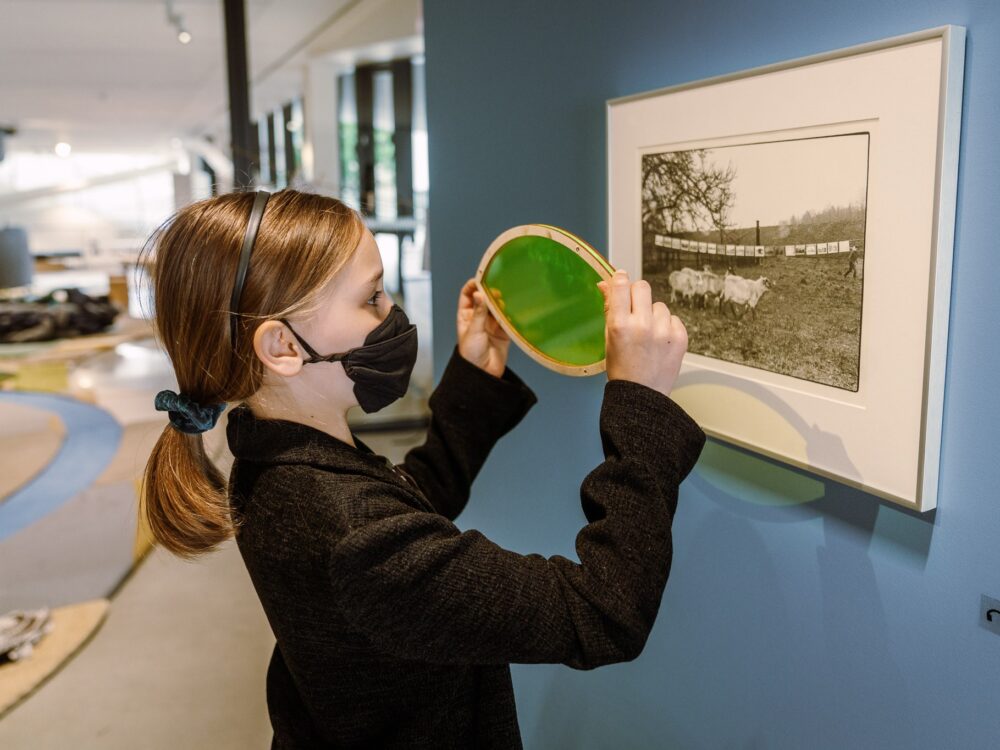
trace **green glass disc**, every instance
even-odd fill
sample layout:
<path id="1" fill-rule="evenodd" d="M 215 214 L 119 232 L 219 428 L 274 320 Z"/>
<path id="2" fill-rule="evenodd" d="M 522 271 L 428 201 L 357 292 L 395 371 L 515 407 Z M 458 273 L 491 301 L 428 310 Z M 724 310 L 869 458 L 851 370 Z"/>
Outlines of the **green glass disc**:
<path id="1" fill-rule="evenodd" d="M 482 276 L 481 285 L 513 329 L 534 349 L 555 362 L 571 366 L 588 366 L 602 361 L 605 356 L 605 328 L 604 299 L 596 284 L 604 278 L 574 250 L 549 237 L 527 235 L 514 238 L 502 245 L 492 257 Z M 592 252 L 585 244 L 580 243 L 580 252 Z"/>

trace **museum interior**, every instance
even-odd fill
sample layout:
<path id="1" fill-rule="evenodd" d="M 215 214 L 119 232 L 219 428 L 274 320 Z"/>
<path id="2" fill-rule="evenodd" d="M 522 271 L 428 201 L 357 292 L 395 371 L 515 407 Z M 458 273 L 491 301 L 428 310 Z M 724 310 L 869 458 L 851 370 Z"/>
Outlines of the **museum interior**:
<path id="1" fill-rule="evenodd" d="M 252 395 L 257 424 L 289 414 L 284 430 L 359 457 L 346 432 L 374 454 L 383 481 L 464 490 L 441 529 L 543 577 L 553 598 L 543 603 L 516 581 L 497 586 L 460 556 L 436 567 L 400 552 L 413 591 L 463 584 L 468 598 L 396 615 L 414 626 L 456 606 L 455 639 L 472 637 L 461 627 L 510 637 L 509 649 L 443 660 L 473 670 L 508 664 L 517 721 L 492 730 L 485 677 L 462 700 L 474 707 L 478 740 L 456 741 L 442 728 L 409 735 L 406 720 L 365 705 L 377 728 L 322 747 L 462 747 L 841 750 L 1000 747 L 1000 464 L 992 454 L 1000 416 L 1000 296 L 993 285 L 991 221 L 1000 195 L 1000 5 L 993 0 L 692 0 L 463 2 L 450 0 L 0 0 L 0 749 L 267 748 L 277 737 L 275 660 L 289 632 L 232 529 L 194 556 L 166 545 L 149 489 L 184 474 L 159 446 L 194 445 L 207 478 L 235 478 L 233 411 Z M 215 381 L 241 320 L 266 319 L 243 349 L 272 383 L 294 357 L 264 356 L 298 281 L 282 274 L 282 303 L 267 310 L 252 258 L 270 229 L 264 191 L 274 213 L 287 195 L 314 194 L 352 215 L 382 261 L 380 289 L 417 331 L 404 386 L 371 410 L 354 401 L 336 435 L 307 389 L 325 381 L 330 393 L 373 393 L 400 380 L 362 357 L 290 371 L 288 395 L 269 402 L 244 383 L 214 410 L 180 395 L 194 376 Z M 659 408 L 634 414 L 629 440 L 619 441 L 609 415 L 614 367 L 609 311 L 595 284 L 621 271 L 684 324 L 688 350 Z M 184 315 L 205 351 L 181 351 L 156 309 L 213 283 L 204 236 L 170 233 L 221 205 L 237 206 L 217 301 L 226 308 Z M 639 651 L 591 662 L 531 649 L 558 629 L 580 649 L 592 621 L 614 634 L 627 607 L 648 618 Z M 340 531 L 312 526 L 313 549 L 297 558 L 276 517 L 268 557 L 326 581 Z M 667 428 L 642 422 L 684 411 L 706 435 L 693 469 L 678 473 Z M 482 312 L 491 348 L 509 355 L 493 375 L 462 362 L 469 322 Z M 190 283 L 158 286 L 157 253 L 184 252 Z M 513 394 L 515 381 L 535 395 L 520 416 L 473 393 Z M 305 639 L 350 654 L 355 642 L 324 641 L 325 625 L 305 619 Z M 429 454 L 448 458 L 414 481 L 405 468 Z M 596 496 L 601 470 L 634 494 Z M 411 687 L 436 653 L 428 642 L 428 661 L 391 674 Z M 503 424 L 495 445 L 460 429 Z M 380 503 L 359 492 L 351 513 L 366 518 Z M 319 717 L 312 702 L 311 730 L 360 719 Z M 662 571 L 653 599 L 627 600 Z M 500 606 L 513 633 L 481 619 Z M 301 693 L 306 668 L 284 655 Z M 253 191 L 261 206 L 220 202 Z M 466 716 L 443 710 L 449 733 Z M 653 516 L 665 518 L 667 533 L 643 526 Z M 374 584 L 389 566 L 365 571 Z"/>

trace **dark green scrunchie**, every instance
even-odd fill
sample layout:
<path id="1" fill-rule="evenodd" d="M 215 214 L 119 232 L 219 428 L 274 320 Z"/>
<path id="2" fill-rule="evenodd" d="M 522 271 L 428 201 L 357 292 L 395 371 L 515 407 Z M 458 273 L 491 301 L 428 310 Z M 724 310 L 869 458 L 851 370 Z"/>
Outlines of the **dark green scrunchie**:
<path id="1" fill-rule="evenodd" d="M 225 410 L 226 404 L 222 403 L 206 406 L 201 405 L 184 395 L 176 393 L 170 390 L 163 390 L 156 394 L 154 402 L 156 411 L 167 411 L 172 425 L 179 431 L 189 434 L 198 434 L 213 428 L 222 412 Z"/>

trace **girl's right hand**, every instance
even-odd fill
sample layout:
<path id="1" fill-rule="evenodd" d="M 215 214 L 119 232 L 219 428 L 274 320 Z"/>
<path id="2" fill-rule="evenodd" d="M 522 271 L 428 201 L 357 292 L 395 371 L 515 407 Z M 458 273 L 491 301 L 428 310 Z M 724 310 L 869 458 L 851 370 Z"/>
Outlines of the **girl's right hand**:
<path id="1" fill-rule="evenodd" d="M 605 300 L 606 332 L 606 372 L 609 380 L 621 379 L 640 383 L 669 396 L 679 371 L 688 344 L 686 328 L 679 318 L 671 313 L 663 301 L 652 303 L 650 283 L 642 279 L 630 284 L 627 272 L 619 268 L 610 281 L 601 281 L 598 286 Z"/>

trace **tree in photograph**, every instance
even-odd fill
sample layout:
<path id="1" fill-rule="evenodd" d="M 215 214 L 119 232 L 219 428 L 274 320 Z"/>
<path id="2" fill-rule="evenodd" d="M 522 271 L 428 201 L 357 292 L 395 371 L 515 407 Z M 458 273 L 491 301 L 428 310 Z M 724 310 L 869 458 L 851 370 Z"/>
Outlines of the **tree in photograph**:
<path id="1" fill-rule="evenodd" d="M 705 163 L 706 149 L 643 155 L 642 216 L 643 226 L 655 232 L 670 234 L 683 231 L 702 231 L 710 227 L 719 232 L 719 243 L 725 243 L 727 229 L 731 227 L 727 217 L 735 198 L 731 186 L 737 172 L 730 164 L 725 168 L 713 167 Z"/>

